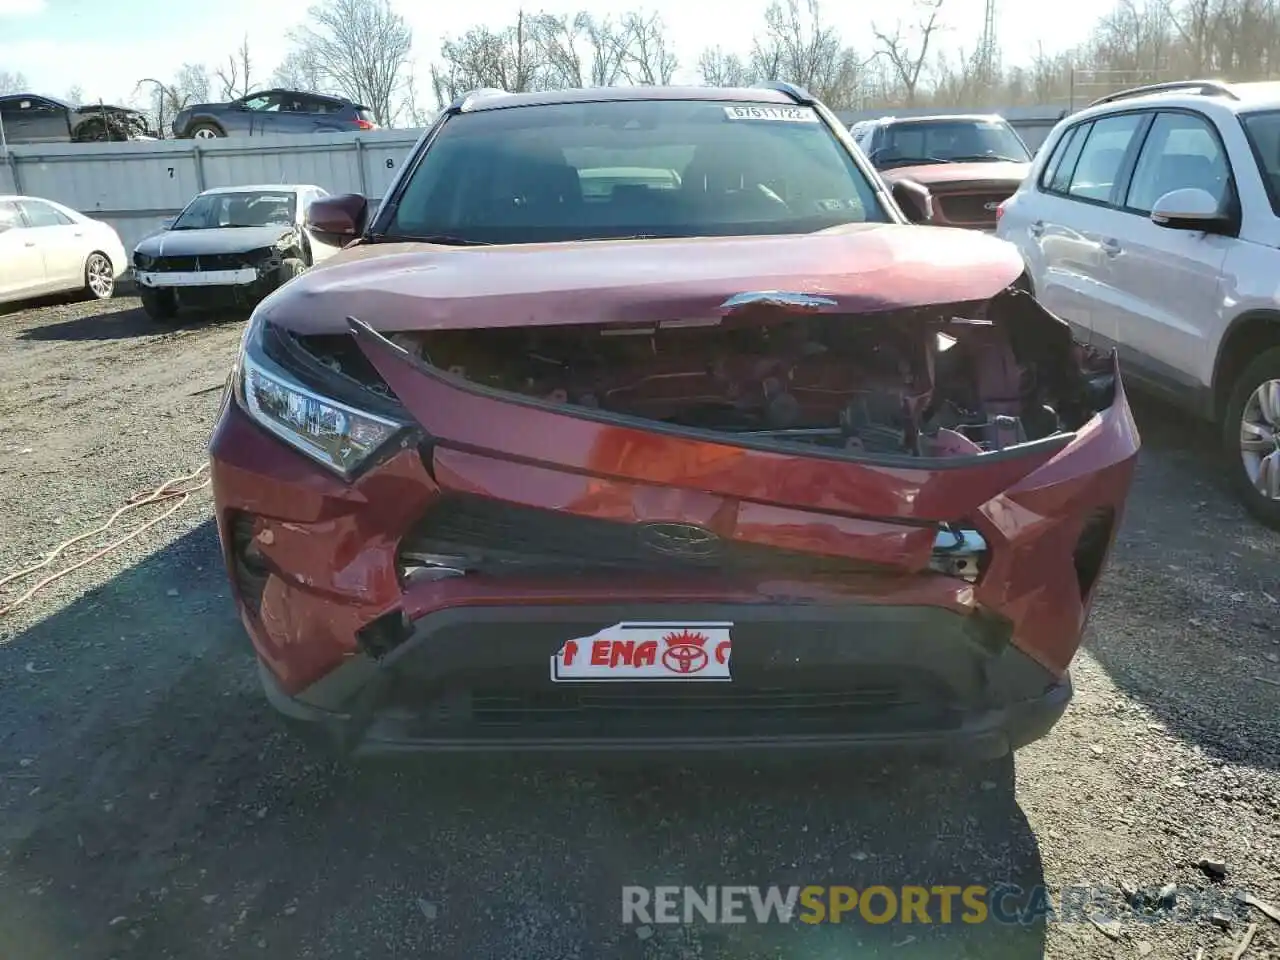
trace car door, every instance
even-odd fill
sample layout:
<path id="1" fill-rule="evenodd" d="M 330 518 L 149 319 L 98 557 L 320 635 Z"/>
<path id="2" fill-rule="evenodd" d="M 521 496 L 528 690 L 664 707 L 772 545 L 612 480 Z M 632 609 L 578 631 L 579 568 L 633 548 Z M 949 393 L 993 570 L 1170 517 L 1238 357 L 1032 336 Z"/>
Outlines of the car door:
<path id="1" fill-rule="evenodd" d="M 9 301 L 43 292 L 47 286 L 43 258 L 16 202 L 0 200 L 0 301 Z"/>
<path id="2" fill-rule="evenodd" d="M 0 117 L 3 121 L 6 141 L 15 144 L 70 142 L 70 128 L 67 110 L 62 104 L 39 97 L 27 96 L 8 97 L 0 108 Z"/>
<path id="3" fill-rule="evenodd" d="M 1047 308 L 1070 322 L 1080 336 L 1091 338 L 1094 330 L 1108 325 L 1114 314 L 1116 294 L 1112 287 L 1112 262 L 1115 251 L 1114 234 L 1118 222 L 1128 215 L 1118 211 L 1112 198 L 1123 182 L 1150 118 L 1149 112 L 1137 111 L 1099 117 L 1082 123 L 1070 133 L 1072 140 L 1051 158 L 1042 175 L 1023 241 L 1035 263 L 1036 295 Z"/>
<path id="4" fill-rule="evenodd" d="M 1212 347 L 1210 335 L 1219 302 L 1222 268 L 1234 239 L 1222 235 L 1163 227 L 1151 221 L 1150 213 L 1159 198 L 1177 188 L 1201 188 L 1215 197 L 1224 213 L 1236 205 L 1233 178 L 1227 154 L 1216 128 L 1206 116 L 1191 110 L 1164 110 L 1154 116 L 1120 206 L 1122 211 L 1109 235 L 1115 248 L 1111 260 L 1113 298 L 1105 325 L 1095 328 L 1102 342 L 1118 345 L 1123 362 L 1154 387 L 1180 397 L 1199 385 L 1194 373 L 1198 358 Z"/>
<path id="5" fill-rule="evenodd" d="M 240 102 L 248 113 L 248 134 L 253 135 L 270 135 L 286 132 L 285 123 L 281 116 L 282 95 L 278 90 L 264 93 L 251 95 L 244 98 Z"/>
<path id="6" fill-rule="evenodd" d="M 49 290 L 65 290 L 77 288 L 83 284 L 84 263 L 88 253 L 83 225 L 77 223 L 48 203 L 34 199 L 24 199 L 17 202 L 26 220 L 28 233 L 34 240 L 43 260 L 46 285 Z"/>

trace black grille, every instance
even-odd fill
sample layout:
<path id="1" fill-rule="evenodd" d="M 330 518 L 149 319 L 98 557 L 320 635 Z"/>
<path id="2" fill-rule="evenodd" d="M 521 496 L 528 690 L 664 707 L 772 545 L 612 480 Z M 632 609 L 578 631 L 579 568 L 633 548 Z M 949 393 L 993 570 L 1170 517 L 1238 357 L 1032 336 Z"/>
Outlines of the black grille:
<path id="1" fill-rule="evenodd" d="M 867 666 L 854 673 L 834 667 L 820 671 L 773 671 L 773 683 L 761 683 L 762 677 L 738 677 L 731 683 L 553 685 L 534 672 L 494 671 L 470 685 L 463 677 L 424 699 L 422 689 L 404 684 L 391 695 L 392 714 L 406 718 L 414 736 L 440 735 L 448 731 L 472 737 L 553 736 L 608 738 L 623 736 L 741 736 L 774 731 L 824 733 L 855 729 L 867 732 L 877 729 L 942 729 L 958 724 L 962 711 L 960 701 L 922 673 L 899 669 L 890 671 Z"/>
<path id="2" fill-rule="evenodd" d="M 240 253 L 214 254 L 197 256 L 173 256 L 156 258 L 153 262 L 151 269 L 157 272 L 188 272 L 234 270 L 254 266 L 261 260 L 261 254 Z"/>
<path id="3" fill-rule="evenodd" d="M 1012 191 L 1002 192 L 950 196 L 942 195 L 937 197 L 946 221 L 953 223 L 996 223 L 996 212 L 994 206 L 990 209 L 985 208 L 987 204 L 997 204 L 1011 195 Z"/>
<path id="4" fill-rule="evenodd" d="M 467 569 L 487 574 L 573 571 L 578 574 L 624 570 L 662 572 L 683 569 L 711 572 L 752 572 L 796 576 L 884 571 L 884 567 L 854 560 L 721 540 L 710 553 L 699 548 L 694 556 L 678 556 L 659 551 L 646 543 L 644 525 L 588 518 L 469 496 L 451 496 L 440 499 L 401 544 L 401 564 L 412 566 L 414 553 L 466 558 Z"/>

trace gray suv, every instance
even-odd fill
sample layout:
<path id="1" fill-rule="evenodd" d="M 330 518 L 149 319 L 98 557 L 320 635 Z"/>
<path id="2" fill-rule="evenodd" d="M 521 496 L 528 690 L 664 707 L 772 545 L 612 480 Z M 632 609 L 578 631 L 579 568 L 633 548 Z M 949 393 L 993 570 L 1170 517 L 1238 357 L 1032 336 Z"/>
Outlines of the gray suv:
<path id="1" fill-rule="evenodd" d="M 345 98 L 283 89 L 272 89 L 253 93 L 227 103 L 210 103 L 188 106 L 177 114 L 172 125 L 174 135 L 179 138 L 210 139 L 231 136 L 255 136 L 279 134 L 307 134 L 378 129 L 372 111 Z"/>

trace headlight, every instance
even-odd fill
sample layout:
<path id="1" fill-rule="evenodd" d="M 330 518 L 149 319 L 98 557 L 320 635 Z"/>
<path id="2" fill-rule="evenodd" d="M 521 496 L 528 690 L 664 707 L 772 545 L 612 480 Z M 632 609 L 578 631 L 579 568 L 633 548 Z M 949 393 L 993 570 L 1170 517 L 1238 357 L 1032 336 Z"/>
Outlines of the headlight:
<path id="1" fill-rule="evenodd" d="M 262 323 L 255 319 L 248 324 L 236 373 L 236 395 L 242 408 L 256 421 L 288 444 L 346 478 L 358 466 L 404 428 L 404 424 L 367 411 L 363 411 L 325 396 L 304 385 L 266 355 L 261 348 Z"/>
<path id="2" fill-rule="evenodd" d="M 135 269 L 150 270 L 154 263 L 154 258 L 144 254 L 135 252 L 134 257 L 134 265 Z"/>

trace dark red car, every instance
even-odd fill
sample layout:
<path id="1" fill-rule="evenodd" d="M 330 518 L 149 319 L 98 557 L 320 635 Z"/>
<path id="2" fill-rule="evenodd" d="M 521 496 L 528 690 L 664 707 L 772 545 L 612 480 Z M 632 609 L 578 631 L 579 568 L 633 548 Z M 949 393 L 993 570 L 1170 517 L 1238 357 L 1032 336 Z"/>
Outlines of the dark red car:
<path id="1" fill-rule="evenodd" d="M 794 87 L 754 89 L 630 88 L 510 95 L 486 92 L 459 100 L 428 130 L 372 216 L 359 196 L 324 199 L 310 207 L 311 229 L 352 245 L 264 299 L 249 323 L 211 446 L 217 521 L 234 590 L 271 702 L 358 750 L 557 750 L 887 747 L 999 755 L 1046 734 L 1068 704 L 1069 670 L 1126 499 L 1139 442 L 1114 363 L 1074 345 L 1067 326 L 1020 289 L 1021 262 L 1013 247 L 981 234 L 909 225 L 831 113 Z"/>
<path id="2" fill-rule="evenodd" d="M 1013 195 L 1030 170 L 1032 155 L 1014 129 L 1003 118 L 993 115 L 944 115 L 940 116 L 892 117 L 856 123 L 850 132 L 886 182 L 894 188 L 906 215 L 915 222 L 995 231 L 1000 203 Z"/>

